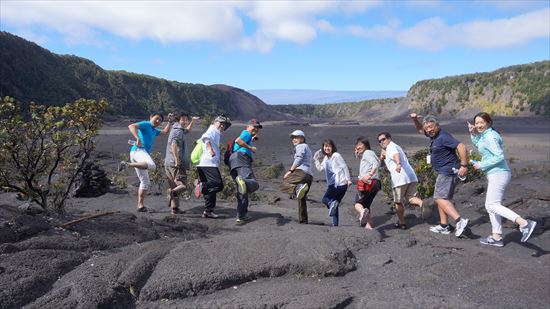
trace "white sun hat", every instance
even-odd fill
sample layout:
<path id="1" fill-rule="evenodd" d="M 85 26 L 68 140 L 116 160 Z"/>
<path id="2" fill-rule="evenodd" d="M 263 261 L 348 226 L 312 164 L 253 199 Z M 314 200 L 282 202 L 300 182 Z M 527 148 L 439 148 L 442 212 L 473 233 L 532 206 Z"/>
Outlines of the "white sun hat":
<path id="1" fill-rule="evenodd" d="M 289 136 L 292 137 L 296 136 L 300 136 L 305 138 L 305 135 L 303 131 L 301 130 L 297 130 L 293 131 Z"/>

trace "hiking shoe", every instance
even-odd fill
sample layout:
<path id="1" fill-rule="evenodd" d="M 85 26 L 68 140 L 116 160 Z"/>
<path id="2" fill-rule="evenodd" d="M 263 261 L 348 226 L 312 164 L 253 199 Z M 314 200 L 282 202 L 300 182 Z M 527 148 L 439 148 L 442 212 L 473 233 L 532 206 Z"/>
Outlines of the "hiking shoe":
<path id="1" fill-rule="evenodd" d="M 214 213 L 213 211 L 204 211 L 202 215 L 203 218 L 211 218 L 215 219 L 219 217 L 219 215 Z"/>
<path id="2" fill-rule="evenodd" d="M 436 233 L 444 234 L 447 235 L 451 233 L 449 226 L 445 227 L 442 226 L 438 224 L 438 225 L 430 227 L 430 231 Z"/>
<path id="3" fill-rule="evenodd" d="M 469 221 L 469 219 L 460 218 L 462 219 L 456 223 L 456 228 L 455 235 L 456 237 L 460 237 L 461 236 Z"/>
<path id="4" fill-rule="evenodd" d="M 499 247 L 503 247 L 504 245 L 503 241 L 502 239 L 498 240 L 495 240 L 491 235 L 489 236 L 481 239 L 480 242 L 482 244 L 494 246 Z"/>
<path id="5" fill-rule="evenodd" d="M 309 189 L 309 187 L 307 183 L 303 184 L 299 184 L 296 189 L 296 198 L 299 199 L 303 199 L 305 195 Z"/>
<path id="6" fill-rule="evenodd" d="M 196 179 L 194 182 L 194 186 L 195 186 L 194 190 L 194 194 L 196 198 L 199 198 L 201 196 L 202 190 L 202 184 L 199 179 Z"/>
<path id="7" fill-rule="evenodd" d="M 520 230 L 522 234 L 521 242 L 526 242 L 529 238 L 534 230 L 537 223 L 536 222 L 536 221 L 531 220 L 527 220 L 527 224 L 525 227 L 521 228 L 520 229 Z"/>
<path id="8" fill-rule="evenodd" d="M 328 213 L 330 217 L 334 216 L 337 212 L 337 210 L 339 206 L 339 202 L 337 200 L 333 200 L 333 201 L 329 203 L 329 211 Z"/>
<path id="9" fill-rule="evenodd" d="M 138 207 L 137 210 L 139 212 L 143 212 L 148 213 L 146 212 L 151 212 L 147 207 L 143 206 L 144 207 Z"/>
<path id="10" fill-rule="evenodd" d="M 246 183 L 244 179 L 240 175 L 238 176 L 237 176 L 235 180 L 237 184 L 237 189 L 238 193 L 242 194 L 246 194 L 247 190 Z"/>
<path id="11" fill-rule="evenodd" d="M 367 224 L 367 217 L 370 209 L 366 208 L 360 213 L 359 219 L 360 225 L 363 226 Z"/>
<path id="12" fill-rule="evenodd" d="M 182 211 L 178 208 L 172 208 L 171 213 L 172 215 L 181 214 L 184 212 Z"/>
<path id="13" fill-rule="evenodd" d="M 128 167 L 128 162 L 122 161 L 120 162 L 119 163 L 117 168 L 117 172 L 120 172 L 124 170 Z"/>

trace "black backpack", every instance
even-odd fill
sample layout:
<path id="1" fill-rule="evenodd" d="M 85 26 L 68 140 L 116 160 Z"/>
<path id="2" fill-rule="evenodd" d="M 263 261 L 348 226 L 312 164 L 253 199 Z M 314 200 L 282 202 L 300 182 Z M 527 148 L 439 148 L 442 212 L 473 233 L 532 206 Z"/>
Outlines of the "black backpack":
<path id="1" fill-rule="evenodd" d="M 235 143 L 236 145 L 236 139 L 238 138 L 236 138 L 231 141 L 227 142 L 227 143 L 223 158 L 225 164 L 229 166 L 229 161 L 230 157 L 234 151 L 233 150 Z"/>

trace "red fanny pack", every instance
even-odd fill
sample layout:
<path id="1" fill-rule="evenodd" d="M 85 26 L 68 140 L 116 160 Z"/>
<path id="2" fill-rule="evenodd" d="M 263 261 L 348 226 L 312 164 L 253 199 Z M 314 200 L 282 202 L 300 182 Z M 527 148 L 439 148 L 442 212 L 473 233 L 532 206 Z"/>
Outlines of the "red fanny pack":
<path id="1" fill-rule="evenodd" d="M 376 179 L 370 179 L 370 183 L 363 182 L 362 180 L 358 180 L 357 187 L 358 191 L 364 192 L 368 192 L 372 191 L 373 187 L 377 184 L 378 180 Z"/>

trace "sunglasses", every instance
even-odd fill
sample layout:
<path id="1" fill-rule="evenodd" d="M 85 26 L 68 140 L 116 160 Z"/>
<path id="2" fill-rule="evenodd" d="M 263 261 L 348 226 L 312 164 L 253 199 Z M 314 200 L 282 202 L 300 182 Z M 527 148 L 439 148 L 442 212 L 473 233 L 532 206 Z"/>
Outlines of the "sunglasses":
<path id="1" fill-rule="evenodd" d="M 381 143 L 387 140 L 387 138 L 382 138 L 377 141 L 380 143 Z"/>

